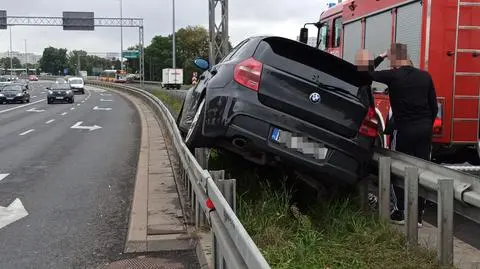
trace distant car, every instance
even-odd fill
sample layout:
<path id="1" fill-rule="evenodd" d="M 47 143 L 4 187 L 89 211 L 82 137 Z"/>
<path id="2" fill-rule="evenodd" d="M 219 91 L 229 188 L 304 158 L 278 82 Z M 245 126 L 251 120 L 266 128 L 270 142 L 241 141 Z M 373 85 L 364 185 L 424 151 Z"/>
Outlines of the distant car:
<path id="1" fill-rule="evenodd" d="M 34 75 L 30 75 L 28 78 L 29 81 L 38 81 L 38 77 Z"/>
<path id="2" fill-rule="evenodd" d="M 80 92 L 81 94 L 85 94 L 84 83 L 84 82 L 83 78 L 79 77 L 70 77 L 72 78 L 68 78 L 68 82 L 71 88 L 74 92 Z"/>
<path id="3" fill-rule="evenodd" d="M 56 84 L 65 84 L 68 82 L 63 78 L 57 78 L 55 81 Z"/>
<path id="4" fill-rule="evenodd" d="M 70 88 L 69 84 L 65 83 L 56 83 L 49 87 L 45 88 L 48 90 L 47 95 L 47 102 L 48 104 L 52 104 L 56 102 L 61 102 L 74 103 L 74 94 L 72 90 Z"/>
<path id="5" fill-rule="evenodd" d="M 1 93 L 0 94 L 0 103 L 26 103 L 30 102 L 30 94 L 26 91 L 24 89 L 21 85 L 15 84 L 11 84 L 13 85 L 8 85 L 3 88 Z"/>
<path id="6" fill-rule="evenodd" d="M 332 180 L 343 185 L 355 184 L 360 179 L 368 174 L 370 161 L 373 154 L 373 146 L 378 134 L 377 119 L 375 115 L 375 106 L 368 76 L 358 71 L 354 65 L 337 57 L 299 42 L 281 37 L 251 37 L 241 42 L 215 66 L 210 66 L 207 60 L 197 59 L 193 63 L 205 72 L 200 77 L 198 83 L 188 90 L 176 123 L 184 137 L 186 145 L 192 150 L 198 147 L 217 147 L 231 151 L 261 165 L 275 165 L 292 168 L 300 173 L 324 180 Z"/>

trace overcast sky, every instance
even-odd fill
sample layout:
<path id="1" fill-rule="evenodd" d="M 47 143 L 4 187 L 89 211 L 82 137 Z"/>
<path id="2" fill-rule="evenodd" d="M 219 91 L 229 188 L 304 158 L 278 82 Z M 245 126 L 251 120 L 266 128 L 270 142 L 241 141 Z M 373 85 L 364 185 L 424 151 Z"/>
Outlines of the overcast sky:
<path id="1" fill-rule="evenodd" d="M 320 14 L 326 7 L 326 2 L 335 2 L 335 0 L 230 0 L 229 20 L 229 32 L 231 40 L 234 45 L 246 37 L 259 34 L 270 34 L 283 36 L 294 39 L 303 23 L 318 20 Z M 23 52 L 25 48 L 25 38 L 27 42 L 27 51 L 41 54 L 44 48 L 50 46 L 72 49 L 81 49 L 91 52 L 103 53 L 120 51 L 120 28 L 98 28 L 94 31 L 63 31 L 61 27 L 42 27 L 18 26 L 12 28 L 13 50 Z M 62 16 L 62 11 L 84 11 L 95 12 L 95 17 L 119 17 L 120 11 L 119 0 L 17 0 L 13 1 L 1 0 L 0 10 L 7 10 L 8 16 Z M 153 36 L 170 34 L 172 27 L 172 0 L 123 0 L 123 17 L 143 18 L 145 29 L 145 44 L 149 44 Z M 190 25 L 201 25 L 208 26 L 208 0 L 175 0 L 176 6 L 176 29 Z M 138 28 L 124 28 L 124 49 L 130 45 L 138 43 Z M 0 30 L 0 52 L 9 51 L 9 30 Z M 311 30 L 309 35 L 316 34 Z"/>

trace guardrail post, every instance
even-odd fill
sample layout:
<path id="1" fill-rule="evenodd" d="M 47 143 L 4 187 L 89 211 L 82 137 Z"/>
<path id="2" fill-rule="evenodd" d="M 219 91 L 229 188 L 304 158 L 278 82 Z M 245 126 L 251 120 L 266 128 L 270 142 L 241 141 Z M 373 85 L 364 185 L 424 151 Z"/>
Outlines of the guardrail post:
<path id="1" fill-rule="evenodd" d="M 386 219 L 390 219 L 390 195 L 391 173 L 391 157 L 379 157 L 379 173 L 378 171 L 379 178 L 379 214 L 380 218 Z"/>
<path id="2" fill-rule="evenodd" d="M 202 168 L 207 169 L 208 169 L 208 153 L 209 149 L 207 148 L 195 148 L 195 157 Z"/>
<path id="3" fill-rule="evenodd" d="M 405 167 L 405 202 L 406 224 L 406 235 L 409 246 L 417 246 L 418 242 L 418 189 L 419 175 L 417 167 Z"/>
<path id="4" fill-rule="evenodd" d="M 453 206 L 454 198 L 453 179 L 438 179 L 438 210 L 437 214 L 438 236 L 437 240 L 438 242 L 438 248 L 437 252 L 440 265 L 453 265 Z"/>
<path id="5" fill-rule="evenodd" d="M 357 183 L 357 187 L 358 197 L 361 208 L 362 211 L 366 212 L 369 210 L 368 195 L 368 188 L 369 182 L 367 177 L 366 177 L 362 179 Z"/>

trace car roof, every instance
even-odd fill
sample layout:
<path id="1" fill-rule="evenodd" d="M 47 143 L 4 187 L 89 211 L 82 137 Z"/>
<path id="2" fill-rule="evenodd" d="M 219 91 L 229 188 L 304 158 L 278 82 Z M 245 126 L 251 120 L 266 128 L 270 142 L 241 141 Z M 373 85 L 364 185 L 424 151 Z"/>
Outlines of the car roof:
<path id="1" fill-rule="evenodd" d="M 67 79 L 70 80 L 75 80 L 80 79 L 78 80 L 83 80 L 83 78 L 81 77 L 71 77 Z"/>

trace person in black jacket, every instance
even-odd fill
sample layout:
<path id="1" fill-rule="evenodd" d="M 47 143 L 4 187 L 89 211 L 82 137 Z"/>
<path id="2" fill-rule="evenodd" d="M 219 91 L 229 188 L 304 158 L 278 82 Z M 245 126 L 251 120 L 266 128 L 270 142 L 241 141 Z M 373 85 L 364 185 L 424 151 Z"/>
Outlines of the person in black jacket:
<path id="1" fill-rule="evenodd" d="M 431 155 L 432 131 L 434 121 L 438 112 L 437 100 L 433 81 L 429 73 L 410 65 L 407 53 L 407 46 L 404 44 L 393 44 L 387 55 L 393 68 L 389 70 L 375 71 L 369 72 L 373 80 L 388 85 L 390 102 L 397 132 L 395 139 L 396 141 L 396 150 L 422 159 L 429 160 Z M 404 201 L 403 192 L 397 193 L 399 211 L 393 213 L 391 217 L 393 221 L 400 224 L 404 223 L 404 213 L 403 215 Z M 419 211 L 418 218 L 419 226 L 422 226 L 423 213 L 425 206 L 425 200 L 419 196 Z"/>

